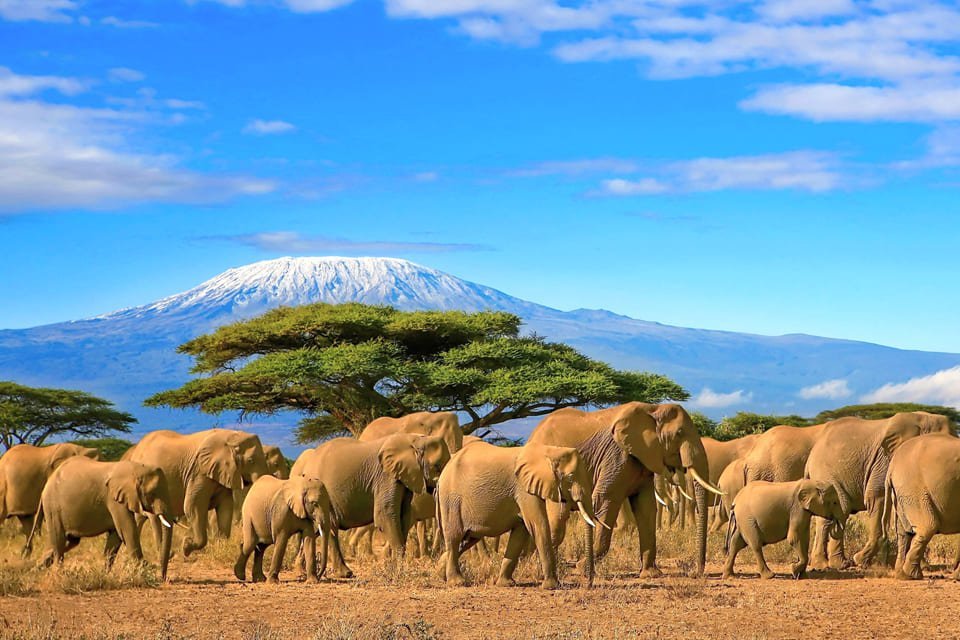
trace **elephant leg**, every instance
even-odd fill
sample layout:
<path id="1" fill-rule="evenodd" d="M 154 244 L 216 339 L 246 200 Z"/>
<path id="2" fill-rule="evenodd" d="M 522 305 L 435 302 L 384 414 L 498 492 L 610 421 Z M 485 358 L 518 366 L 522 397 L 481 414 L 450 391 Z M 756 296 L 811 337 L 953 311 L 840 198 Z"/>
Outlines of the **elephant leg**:
<path id="1" fill-rule="evenodd" d="M 746 542 L 753 552 L 756 558 L 758 569 L 761 579 L 767 579 L 772 578 L 774 574 L 766 562 L 763 552 L 763 543 L 759 529 L 753 523 L 749 523 L 746 527 L 740 529 L 740 535 Z"/>
<path id="2" fill-rule="evenodd" d="M 114 530 L 110 530 L 107 535 L 104 547 L 104 552 L 106 567 L 108 571 L 112 568 L 122 542 L 119 534 Z"/>
<path id="3" fill-rule="evenodd" d="M 609 551 L 612 538 L 612 530 L 616 525 L 623 503 L 607 500 L 601 500 L 595 514 L 598 521 L 605 523 L 606 527 L 600 526 L 588 529 L 587 534 L 595 536 L 595 543 L 594 564 L 602 559 Z M 584 557 L 577 564 L 578 570 L 582 575 L 587 576 L 589 558 Z M 637 514 L 633 513 L 634 521 Z"/>
<path id="4" fill-rule="evenodd" d="M 265 551 L 269 545 L 265 543 L 259 543 L 255 545 L 252 578 L 252 582 L 262 582 L 266 580 L 266 578 L 263 572 L 263 562 Z"/>
<path id="5" fill-rule="evenodd" d="M 417 529 L 419 552 L 420 557 L 429 557 L 429 544 L 427 532 L 428 532 L 428 521 L 422 520 L 417 523 Z"/>
<path id="6" fill-rule="evenodd" d="M 33 527 L 33 523 L 34 515 L 21 515 L 16 517 L 19 525 L 20 532 L 27 537 L 31 531 Z"/>
<path id="7" fill-rule="evenodd" d="M 854 561 L 857 566 L 863 567 L 871 563 L 877 555 L 884 537 L 882 523 L 882 514 L 883 498 L 872 502 L 868 505 L 867 520 L 867 534 L 866 541 L 863 548 L 854 556 Z"/>
<path id="8" fill-rule="evenodd" d="M 464 541 L 464 533 L 460 527 L 448 526 L 444 528 L 444 542 L 445 550 L 444 555 L 445 577 L 446 582 L 453 586 L 464 586 L 466 582 L 460 567 L 461 546 Z"/>
<path id="9" fill-rule="evenodd" d="M 529 500 L 526 509 L 522 509 L 522 515 L 524 522 L 534 541 L 539 557 L 543 575 L 542 588 L 547 589 L 556 589 L 559 585 L 556 567 L 556 558 L 549 527 L 549 523 L 546 511 L 546 501 L 538 500 Z M 615 522 L 618 509 L 607 515 Z"/>
<path id="10" fill-rule="evenodd" d="M 256 546 L 254 528 L 252 522 L 247 521 L 243 526 L 242 542 L 239 554 L 234 566 L 234 575 L 241 581 L 245 580 L 246 565 L 250 556 L 254 551 Z"/>
<path id="11" fill-rule="evenodd" d="M 332 575 L 342 578 L 349 578 L 353 577 L 353 573 L 347 565 L 344 560 L 340 544 L 340 537 L 338 532 L 331 531 L 331 549 Z"/>
<path id="12" fill-rule="evenodd" d="M 290 535 L 288 531 L 279 531 L 275 538 L 274 550 L 267 579 L 268 582 L 273 583 L 279 582 L 279 574 L 283 561 L 287 545 Z M 310 575 L 312 569 L 315 576 L 315 552 L 312 558 L 308 557 L 312 554 L 308 550 L 306 553 L 306 564 L 307 574 Z M 306 539 L 304 542 L 306 547 Z"/>
<path id="13" fill-rule="evenodd" d="M 202 549 L 206 546 L 208 540 L 207 535 L 207 523 L 206 510 L 197 506 L 190 515 L 191 527 L 191 532 L 184 540 L 182 550 L 185 559 L 194 551 Z"/>
<path id="14" fill-rule="evenodd" d="M 514 586 L 513 575 L 515 570 L 520 556 L 530 537 L 529 533 L 522 523 L 510 531 L 497 583 L 498 586 Z"/>
<path id="15" fill-rule="evenodd" d="M 655 516 L 657 504 L 652 483 L 647 483 L 641 487 L 640 491 L 630 499 L 636 520 L 638 535 L 641 577 L 648 578 L 658 578 L 663 574 L 656 565 L 656 555 L 657 549 Z"/>
<path id="16" fill-rule="evenodd" d="M 824 536 L 827 540 L 827 549 L 831 568 L 839 569 L 846 569 L 853 566 L 853 562 L 846 557 L 845 550 L 845 543 L 842 538 L 838 540 L 831 538 L 828 534 L 828 529 L 829 525 L 826 520 L 824 523 Z"/>
<path id="17" fill-rule="evenodd" d="M 909 531 L 902 531 L 898 530 L 897 535 L 897 544 L 898 542 L 897 555 L 894 567 L 894 575 L 898 578 L 905 578 L 909 577 L 903 571 L 906 555 L 908 553 L 912 540 L 913 534 Z"/>
<path id="18" fill-rule="evenodd" d="M 234 504 L 232 495 L 228 495 L 219 502 L 215 508 L 217 524 L 218 537 L 226 539 L 230 537 L 232 527 L 233 519 Z"/>
<path id="19" fill-rule="evenodd" d="M 747 546 L 747 544 L 739 533 L 735 533 L 732 537 L 727 553 L 726 563 L 721 577 L 725 579 L 734 575 L 734 570 L 736 558 L 739 552 Z"/>
<path id="20" fill-rule="evenodd" d="M 921 562 L 927 547 L 935 532 L 934 527 L 923 527 L 917 526 L 911 540 L 910 545 L 905 557 L 903 566 L 900 571 L 904 574 L 899 577 L 907 577 L 911 579 L 922 579 L 922 573 Z"/>
<path id="21" fill-rule="evenodd" d="M 80 538 L 75 536 L 67 535 L 65 538 L 65 544 L 61 553 L 60 560 L 62 560 L 63 556 L 69 551 L 78 546 L 81 540 Z"/>
<path id="22" fill-rule="evenodd" d="M 570 504 L 565 503 L 561 503 L 550 501 L 547 504 L 547 511 L 552 539 L 553 546 L 559 548 L 565 538 L 566 526 L 571 510 Z"/>
<path id="23" fill-rule="evenodd" d="M 812 559 L 810 566 L 815 569 L 825 569 L 830 566 L 830 562 L 828 552 L 829 525 L 828 521 L 822 518 L 814 516 L 812 519 L 814 532 Z"/>
<path id="24" fill-rule="evenodd" d="M 796 554 L 797 559 L 792 566 L 792 575 L 796 580 L 806 576 L 806 571 L 809 559 L 809 522 L 806 527 L 802 527 L 797 531 L 791 531 L 788 537 L 788 542 Z"/>
<path id="25" fill-rule="evenodd" d="M 307 568 L 306 581 L 312 583 L 318 582 L 319 578 L 319 574 L 317 566 L 316 549 L 316 535 L 311 532 L 310 535 L 306 533 L 302 534 L 303 540 L 303 546 L 305 550 L 306 568 Z"/>

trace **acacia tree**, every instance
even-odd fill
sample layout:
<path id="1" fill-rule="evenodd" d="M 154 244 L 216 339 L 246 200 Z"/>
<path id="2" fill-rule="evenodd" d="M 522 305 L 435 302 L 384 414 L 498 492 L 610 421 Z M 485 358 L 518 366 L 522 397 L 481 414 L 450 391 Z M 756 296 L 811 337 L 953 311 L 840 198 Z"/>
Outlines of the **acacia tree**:
<path id="1" fill-rule="evenodd" d="M 130 433 L 132 424 L 138 422 L 132 415 L 114 409 L 113 403 L 81 391 L 50 388 L 34 388 L 7 381 L 0 381 L 0 441 L 7 450 L 14 445 L 24 443 L 40 446 L 52 437 L 65 436 L 84 438 L 100 438 L 112 432 Z"/>
<path id="2" fill-rule="evenodd" d="M 922 411 L 946 416 L 955 424 L 960 424 L 960 412 L 956 408 L 937 405 L 929 405 L 913 403 L 874 403 L 862 405 L 850 405 L 820 412 L 814 420 L 819 423 L 849 416 L 858 417 L 866 419 L 883 419 L 891 417 L 897 413 L 904 412 Z"/>
<path id="3" fill-rule="evenodd" d="M 659 374 L 621 371 L 587 357 L 569 346 L 519 334 L 521 318 L 505 312 L 417 311 L 408 313 L 386 306 L 372 306 L 354 303 L 337 305 L 319 304 L 276 309 L 256 318 L 227 325 L 181 345 L 178 350 L 193 357 L 195 378 L 179 388 L 159 393 L 146 400 L 149 406 L 194 407 L 209 413 L 237 410 L 243 413 L 271 414 L 288 409 L 305 413 L 296 433 L 302 443 L 312 442 L 346 430 L 356 435 L 374 418 L 425 410 L 444 410 L 466 414 L 465 434 L 516 418 L 544 415 L 559 408 L 637 400 L 652 402 L 687 399 L 688 393 L 673 381 Z"/>

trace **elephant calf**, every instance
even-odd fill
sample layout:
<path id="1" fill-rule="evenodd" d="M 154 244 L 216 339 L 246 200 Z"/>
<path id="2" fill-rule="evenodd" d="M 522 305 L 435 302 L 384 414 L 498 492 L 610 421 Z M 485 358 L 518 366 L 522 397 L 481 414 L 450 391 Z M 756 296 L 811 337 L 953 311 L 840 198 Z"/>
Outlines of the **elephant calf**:
<path id="1" fill-rule="evenodd" d="M 45 566 L 61 562 L 65 553 L 80 543 L 81 538 L 108 534 L 104 550 L 108 566 L 112 565 L 120 545 L 124 544 L 136 560 L 143 560 L 137 515 L 154 514 L 163 524 L 160 559 L 162 579 L 166 579 L 172 535 L 170 520 L 172 511 L 167 481 L 161 469 L 129 461 L 101 462 L 77 455 L 61 464 L 51 476 L 44 488 L 28 546 L 45 518 L 49 550 L 41 562 Z"/>
<path id="2" fill-rule="evenodd" d="M 796 578 L 804 577 L 808 563 L 810 524 L 811 516 L 816 515 L 835 522 L 834 533 L 842 531 L 840 524 L 845 518 L 836 490 L 830 483 L 810 480 L 799 480 L 791 482 L 779 482 L 755 481 L 745 486 L 738 494 L 731 508 L 725 547 L 727 559 L 723 574 L 724 579 L 733 575 L 736 556 L 745 547 L 749 545 L 756 557 L 761 578 L 766 579 L 774 575 L 766 563 L 762 549 L 764 545 L 775 543 L 786 539 L 798 555 L 798 560 L 792 565 L 792 575 Z"/>
<path id="3" fill-rule="evenodd" d="M 250 555 L 254 552 L 253 583 L 265 580 L 262 568 L 263 556 L 266 548 L 272 544 L 276 545 L 271 563 L 268 581 L 276 584 L 290 535 L 301 536 L 306 560 L 306 580 L 316 582 L 326 570 L 328 543 L 331 532 L 331 506 L 329 494 L 320 481 L 303 477 L 281 480 L 271 476 L 262 476 L 252 486 L 242 507 L 242 547 L 234 568 L 235 575 L 241 581 L 245 580 L 246 565 Z M 322 553 L 319 568 L 316 562 L 316 536 L 319 531 L 323 541 Z"/>
<path id="4" fill-rule="evenodd" d="M 546 507 L 547 500 L 575 503 L 587 523 L 593 527 L 595 516 L 592 504 L 592 480 L 577 450 L 573 448 L 529 444 L 518 448 L 505 448 L 478 442 L 466 447 L 453 457 L 440 476 L 437 491 L 437 515 L 445 546 L 445 575 L 449 583 L 461 585 L 465 582 L 459 566 L 459 555 L 485 538 L 510 533 L 497 584 L 502 586 L 513 585 L 512 576 L 522 551 L 532 535 L 540 559 L 544 577 L 542 587 L 557 588 L 556 559 Z M 592 572 L 593 548 L 591 531 L 587 538 L 588 561 Z"/>

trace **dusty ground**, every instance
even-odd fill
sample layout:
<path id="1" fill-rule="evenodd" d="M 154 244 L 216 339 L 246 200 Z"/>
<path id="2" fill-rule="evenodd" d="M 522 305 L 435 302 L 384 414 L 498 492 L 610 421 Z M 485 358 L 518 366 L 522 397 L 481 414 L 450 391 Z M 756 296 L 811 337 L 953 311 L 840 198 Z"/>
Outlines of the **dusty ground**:
<path id="1" fill-rule="evenodd" d="M 622 538 L 619 549 L 601 564 L 595 589 L 581 589 L 572 569 L 567 570 L 565 589 L 545 593 L 535 584 L 536 564 L 525 559 L 517 573 L 521 586 L 510 588 L 487 586 L 499 562 L 476 557 L 468 562 L 468 574 L 476 586 L 449 589 L 438 579 L 433 561 L 409 558 L 399 564 L 390 560 L 357 559 L 352 562 L 357 578 L 310 585 L 293 581 L 293 572 L 286 572 L 280 585 L 240 584 L 229 569 L 234 541 L 220 541 L 188 564 L 179 558 L 171 564 L 172 582 L 158 587 L 99 590 L 103 586 L 85 574 L 83 579 L 53 581 L 50 573 L 30 572 L 38 581 L 18 595 L 0 598 L 0 638 L 149 638 L 153 639 L 210 638 L 257 640 L 351 638 L 796 638 L 960 637 L 960 586 L 933 570 L 927 580 L 907 583 L 854 571 L 814 573 L 809 580 L 797 581 L 784 577 L 762 582 L 753 575 L 753 556 L 745 550 L 737 567 L 745 573 L 741 579 L 720 581 L 718 538 L 712 538 L 708 579 L 683 578 L 689 560 L 664 558 L 660 563 L 667 577 L 641 581 L 633 567 L 631 540 Z M 665 534 L 664 557 L 672 550 L 680 558 L 690 549 L 683 533 Z M 95 540 L 80 547 L 72 566 L 97 561 Z M 12 545 L 1 548 L 4 567 L 16 567 Z M 952 554 L 952 547 L 935 550 L 934 563 Z M 787 560 L 786 549 L 774 549 L 767 559 Z M 775 572 L 788 572 L 788 562 L 771 562 Z"/>

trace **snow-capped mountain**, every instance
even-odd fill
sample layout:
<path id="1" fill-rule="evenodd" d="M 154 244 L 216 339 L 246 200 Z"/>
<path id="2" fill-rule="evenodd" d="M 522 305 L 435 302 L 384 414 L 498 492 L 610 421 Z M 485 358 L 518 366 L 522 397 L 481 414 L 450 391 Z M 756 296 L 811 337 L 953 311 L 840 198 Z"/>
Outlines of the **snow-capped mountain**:
<path id="1" fill-rule="evenodd" d="M 319 257 L 268 260 L 228 270 L 187 291 L 147 304 L 87 319 L 20 330 L 0 330 L 0 378 L 30 384 L 84 389 L 110 399 L 140 418 L 140 432 L 162 427 L 187 429 L 208 426 L 217 419 L 185 411 L 144 409 L 141 400 L 157 391 L 177 386 L 189 379 L 190 359 L 174 351 L 184 341 L 235 320 L 252 317 L 279 306 L 316 302 L 388 304 L 404 309 L 504 310 L 523 317 L 525 330 L 571 345 L 616 367 L 661 372 L 678 381 L 700 400 L 700 408 L 714 415 L 744 411 L 813 413 L 824 408 L 857 401 L 858 397 L 887 383 L 930 374 L 960 364 L 959 354 L 907 351 L 866 343 L 802 335 L 768 336 L 675 327 L 626 317 L 602 310 L 559 311 L 401 259 Z M 270 441 L 283 441 L 297 418 L 288 415 L 254 426 Z M 834 383 L 822 394 L 809 391 L 828 381 Z"/>

